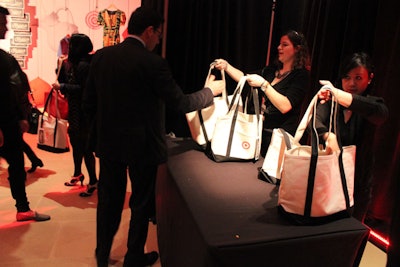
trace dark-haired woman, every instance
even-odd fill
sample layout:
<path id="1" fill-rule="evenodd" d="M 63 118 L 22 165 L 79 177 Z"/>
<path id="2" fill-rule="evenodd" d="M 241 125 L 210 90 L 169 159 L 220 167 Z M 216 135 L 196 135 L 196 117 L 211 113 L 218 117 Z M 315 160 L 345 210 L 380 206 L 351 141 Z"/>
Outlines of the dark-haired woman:
<path id="1" fill-rule="evenodd" d="M 93 45 L 89 37 L 84 34 L 72 34 L 70 41 L 68 57 L 60 72 L 64 74 L 59 76 L 59 82 L 54 83 L 53 87 L 65 95 L 68 101 L 68 119 L 69 125 L 68 132 L 73 151 L 74 173 L 70 180 L 64 184 L 67 186 L 74 186 L 80 182 L 83 185 L 84 176 L 81 169 L 83 158 L 89 175 L 89 183 L 85 192 L 81 192 L 79 196 L 86 197 L 91 196 L 96 189 L 98 180 L 96 175 L 95 164 L 95 157 L 89 146 L 89 131 L 91 124 L 87 120 L 82 110 L 82 94 L 86 84 L 93 49 Z"/>
<path id="2" fill-rule="evenodd" d="M 293 135 L 297 127 L 302 105 L 309 86 L 309 79 L 310 61 L 307 43 L 303 34 L 290 30 L 281 36 L 280 43 L 278 46 L 278 55 L 273 65 L 265 67 L 259 70 L 248 72 L 248 83 L 254 87 L 260 87 L 263 93 L 263 109 L 264 119 L 261 153 L 264 157 L 268 148 L 272 134 L 273 128 L 282 128 L 289 133 Z M 220 70 L 223 69 L 231 78 L 237 81 L 245 74 L 231 65 L 224 59 L 217 59 L 214 67 Z"/>
<path id="3" fill-rule="evenodd" d="M 337 118 L 337 127 L 340 135 L 340 139 L 343 146 L 352 145 L 356 145 L 356 160 L 354 182 L 354 209 L 353 216 L 363 222 L 367 212 L 371 196 L 372 173 L 374 157 L 371 144 L 373 143 L 374 134 L 376 126 L 381 124 L 388 118 L 388 109 L 383 99 L 379 97 L 371 96 L 371 84 L 374 76 L 373 65 L 370 58 L 367 54 L 362 52 L 353 54 L 344 61 L 340 69 L 340 86 L 342 89 L 335 88 L 330 81 L 319 81 L 323 86 L 320 91 L 319 95 L 322 104 L 318 105 L 316 125 L 318 133 L 326 143 L 327 149 L 334 150 L 340 150 L 335 135 L 331 133 L 328 134 L 330 107 L 331 105 L 324 103 L 330 100 L 331 92 L 336 96 L 336 100 L 340 106 L 339 112 Z"/>

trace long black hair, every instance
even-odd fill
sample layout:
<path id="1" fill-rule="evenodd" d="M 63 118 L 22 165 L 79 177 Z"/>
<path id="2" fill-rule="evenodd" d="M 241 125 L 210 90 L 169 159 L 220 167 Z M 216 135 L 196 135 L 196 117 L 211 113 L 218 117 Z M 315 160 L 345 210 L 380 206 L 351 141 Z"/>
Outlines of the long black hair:
<path id="1" fill-rule="evenodd" d="M 90 57 L 90 54 L 93 50 L 93 45 L 90 39 L 87 35 L 80 33 L 75 33 L 71 35 L 69 46 L 68 59 L 68 60 L 73 66 L 83 59 L 86 59 Z"/>

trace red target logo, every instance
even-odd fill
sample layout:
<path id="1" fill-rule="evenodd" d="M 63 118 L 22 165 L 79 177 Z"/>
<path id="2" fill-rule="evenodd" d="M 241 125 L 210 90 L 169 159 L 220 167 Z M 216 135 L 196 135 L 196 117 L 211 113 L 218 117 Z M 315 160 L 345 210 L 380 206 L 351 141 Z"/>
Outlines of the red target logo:
<path id="1" fill-rule="evenodd" d="M 91 11 L 86 15 L 85 19 L 87 26 L 91 29 L 97 29 L 101 27 L 101 25 L 99 25 L 97 21 L 98 17 L 98 12 L 96 11 Z"/>
<path id="2" fill-rule="evenodd" d="M 250 143 L 246 141 L 242 142 L 242 147 L 247 150 L 248 149 L 250 148 Z"/>

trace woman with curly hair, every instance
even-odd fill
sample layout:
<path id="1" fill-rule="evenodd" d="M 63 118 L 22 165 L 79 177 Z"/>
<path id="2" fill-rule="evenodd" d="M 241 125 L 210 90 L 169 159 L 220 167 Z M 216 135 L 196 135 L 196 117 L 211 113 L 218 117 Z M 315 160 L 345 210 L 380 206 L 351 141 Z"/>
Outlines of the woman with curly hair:
<path id="1" fill-rule="evenodd" d="M 248 72 L 249 73 L 247 81 L 252 87 L 260 87 L 262 94 L 262 107 L 264 118 L 261 153 L 264 157 L 267 150 L 271 139 L 273 128 L 282 128 L 287 132 L 294 135 L 297 127 L 303 101 L 309 86 L 309 80 L 310 60 L 307 43 L 304 35 L 293 30 L 290 30 L 281 36 L 280 43 L 278 46 L 278 55 L 273 65 L 264 67 L 260 70 Z M 244 74 L 242 71 L 232 66 L 225 59 L 216 59 L 215 68 L 223 70 L 233 79 L 237 82 Z"/>

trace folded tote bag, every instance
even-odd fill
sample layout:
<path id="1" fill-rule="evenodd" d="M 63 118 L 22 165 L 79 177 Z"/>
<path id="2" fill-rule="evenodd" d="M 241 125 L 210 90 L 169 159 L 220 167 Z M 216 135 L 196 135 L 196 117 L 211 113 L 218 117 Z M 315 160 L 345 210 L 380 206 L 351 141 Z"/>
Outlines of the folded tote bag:
<path id="1" fill-rule="evenodd" d="M 55 153 L 61 153 L 69 151 L 69 143 L 67 131 L 68 127 L 68 121 L 61 118 L 58 105 L 58 101 L 55 93 L 57 93 L 55 89 L 52 89 L 46 100 L 43 113 L 39 116 L 38 135 L 38 142 L 37 147 L 43 150 Z M 51 109 L 56 111 L 56 116 L 51 115 L 49 111 L 51 104 L 55 106 Z M 54 101 L 52 101 L 52 97 L 56 97 Z"/>
<path id="2" fill-rule="evenodd" d="M 207 142 L 209 142 L 212 138 L 216 122 L 218 117 L 225 115 L 228 111 L 229 104 L 231 99 L 232 99 L 232 95 L 228 96 L 227 94 L 225 76 L 224 70 L 221 70 L 221 79 L 219 82 L 223 83 L 224 89 L 221 96 L 214 97 L 214 101 L 212 105 L 206 108 L 188 113 L 186 113 L 186 118 L 188 123 L 192 138 L 196 143 L 205 148 Z M 211 63 L 206 80 L 210 77 L 212 69 L 214 68 L 214 63 Z"/>
<path id="3" fill-rule="evenodd" d="M 218 118 L 215 127 L 213 137 L 206 149 L 206 154 L 212 159 L 217 162 L 236 161 L 255 161 L 259 159 L 261 141 L 262 121 L 260 110 L 258 94 L 257 89 L 250 89 L 250 95 L 246 99 L 245 106 L 248 107 L 248 102 L 252 100 L 256 114 L 251 114 L 247 113 L 247 108 L 243 112 L 239 109 L 242 91 L 247 79 L 244 75 L 238 83 L 236 88 L 227 114 Z"/>
<path id="4" fill-rule="evenodd" d="M 354 187 L 355 145 L 342 147 L 340 143 L 337 127 L 334 127 L 340 148 L 340 151 L 329 153 L 319 148 L 318 134 L 315 128 L 315 120 L 317 99 L 315 97 L 312 102 L 313 108 L 311 139 L 311 146 L 297 146 L 286 151 L 283 166 L 282 177 L 279 189 L 278 198 L 278 207 L 279 211 L 296 224 L 309 225 L 324 223 L 332 221 L 337 219 L 351 216 L 352 210 L 354 204 L 353 195 Z M 331 124 L 336 122 L 337 102 L 331 114 Z M 296 131 L 295 139 L 301 138 Z"/>

